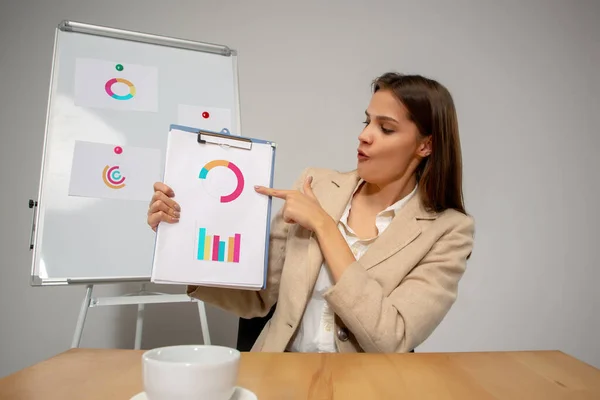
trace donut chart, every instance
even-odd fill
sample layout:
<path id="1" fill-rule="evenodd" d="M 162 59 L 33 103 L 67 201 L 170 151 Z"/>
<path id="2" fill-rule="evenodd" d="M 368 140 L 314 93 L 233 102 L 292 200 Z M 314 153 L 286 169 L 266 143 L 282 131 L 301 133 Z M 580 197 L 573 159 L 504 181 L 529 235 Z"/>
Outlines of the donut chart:
<path id="1" fill-rule="evenodd" d="M 125 177 L 122 176 L 118 166 L 111 166 L 106 165 L 103 171 L 102 177 L 104 182 L 106 186 L 112 189 L 120 189 L 125 187 Z"/>
<path id="2" fill-rule="evenodd" d="M 136 95 L 136 89 L 132 82 L 128 80 L 121 78 L 112 78 L 106 82 L 105 86 L 105 90 L 108 95 L 117 100 L 128 100 L 132 98 Z M 118 95 L 113 92 L 112 86 L 117 83 L 122 83 L 128 86 L 129 90 L 129 93 L 125 95 Z"/>
<path id="3" fill-rule="evenodd" d="M 235 200 L 240 196 L 243 191 L 245 182 L 244 177 L 240 169 L 233 163 L 229 161 L 225 160 L 213 160 L 204 165 L 200 172 L 199 177 L 201 179 L 206 179 L 210 170 L 216 167 L 225 167 L 231 170 L 234 174 L 237 180 L 237 185 L 233 192 L 229 194 L 220 197 L 220 203 L 227 203 L 231 202 Z"/>

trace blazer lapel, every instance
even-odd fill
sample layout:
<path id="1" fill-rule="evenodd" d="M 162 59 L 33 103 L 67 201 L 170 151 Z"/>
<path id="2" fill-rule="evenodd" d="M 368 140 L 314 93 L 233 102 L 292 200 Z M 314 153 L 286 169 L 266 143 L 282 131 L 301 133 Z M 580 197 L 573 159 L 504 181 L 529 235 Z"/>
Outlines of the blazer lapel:
<path id="1" fill-rule="evenodd" d="M 413 197 L 405 206 L 401 208 L 388 227 L 367 250 L 360 260 L 360 263 L 366 270 L 371 268 L 400 251 L 418 237 L 421 232 L 421 228 L 418 219 L 436 219 L 436 214 L 425 210 L 422 206 L 421 198 L 417 192 Z"/>
<path id="2" fill-rule="evenodd" d="M 331 179 L 324 180 L 319 188 L 315 188 L 315 194 L 319 200 L 322 208 L 338 223 L 359 181 L 359 178 L 355 171 L 344 175 L 336 176 Z"/>
<path id="3" fill-rule="evenodd" d="M 337 224 L 341 218 L 350 199 L 360 179 L 355 171 L 351 173 L 336 175 L 331 178 L 325 179 L 316 187 L 312 189 L 319 200 L 321 206 L 334 220 Z M 306 295 L 310 296 L 323 262 L 323 256 L 315 235 L 311 232 L 309 239 L 308 252 L 308 264 L 306 270 Z"/>

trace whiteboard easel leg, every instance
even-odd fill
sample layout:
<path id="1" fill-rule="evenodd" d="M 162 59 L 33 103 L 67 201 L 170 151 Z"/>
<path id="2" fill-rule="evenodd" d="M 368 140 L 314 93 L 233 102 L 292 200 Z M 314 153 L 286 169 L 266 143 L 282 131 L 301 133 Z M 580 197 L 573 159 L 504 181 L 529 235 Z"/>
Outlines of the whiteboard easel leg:
<path id="1" fill-rule="evenodd" d="M 137 316 L 134 348 L 138 351 L 141 347 L 145 304 L 158 304 L 196 301 L 197 303 L 204 344 L 210 345 L 211 341 L 204 302 L 192 298 L 186 294 L 176 294 L 150 293 L 145 290 L 145 286 L 142 286 L 142 290 L 138 292 L 121 296 L 109 297 L 92 298 L 93 285 L 91 284 L 86 286 L 86 294 L 82 303 L 72 343 L 72 348 L 79 347 L 88 310 L 91 307 L 122 305 L 131 305 L 136 304 L 138 308 Z"/>
<path id="2" fill-rule="evenodd" d="M 141 348 L 141 344 L 143 327 L 143 318 L 145 305 L 143 304 L 138 304 L 138 309 L 136 327 L 135 340 L 134 349 L 138 350 Z"/>
<path id="3" fill-rule="evenodd" d="M 86 290 L 86 294 L 82 303 L 79 314 L 74 335 L 71 346 L 71 348 L 75 348 L 79 347 L 87 314 L 88 309 L 90 305 L 91 297 L 92 295 L 93 285 L 87 285 Z"/>
<path id="4" fill-rule="evenodd" d="M 211 341 L 208 326 L 207 319 L 204 302 L 202 301 L 197 301 L 198 305 L 200 319 L 203 338 L 204 344 L 206 345 L 210 345 Z"/>

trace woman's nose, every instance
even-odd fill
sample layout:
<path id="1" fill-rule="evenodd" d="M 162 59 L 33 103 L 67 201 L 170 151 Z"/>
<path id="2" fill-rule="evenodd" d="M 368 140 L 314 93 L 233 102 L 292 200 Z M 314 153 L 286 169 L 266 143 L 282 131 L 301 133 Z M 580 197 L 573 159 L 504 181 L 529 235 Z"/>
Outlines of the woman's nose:
<path id="1" fill-rule="evenodd" d="M 358 137 L 359 141 L 362 142 L 369 144 L 371 144 L 373 139 L 372 140 L 373 136 L 370 132 L 370 128 L 368 127 L 369 126 L 365 127 Z"/>

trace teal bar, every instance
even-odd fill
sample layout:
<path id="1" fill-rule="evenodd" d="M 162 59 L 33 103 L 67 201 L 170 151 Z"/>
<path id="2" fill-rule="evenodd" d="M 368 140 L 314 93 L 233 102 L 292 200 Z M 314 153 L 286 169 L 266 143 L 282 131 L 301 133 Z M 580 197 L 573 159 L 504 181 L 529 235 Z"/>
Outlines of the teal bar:
<path id="1" fill-rule="evenodd" d="M 223 262 L 225 259 L 225 243 L 224 241 L 220 241 L 219 244 L 219 261 Z"/>
<path id="2" fill-rule="evenodd" d="M 198 243 L 197 256 L 198 260 L 204 260 L 205 245 L 206 235 L 206 229 L 204 228 L 200 228 L 199 231 L 199 238 Z"/>

